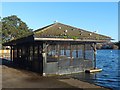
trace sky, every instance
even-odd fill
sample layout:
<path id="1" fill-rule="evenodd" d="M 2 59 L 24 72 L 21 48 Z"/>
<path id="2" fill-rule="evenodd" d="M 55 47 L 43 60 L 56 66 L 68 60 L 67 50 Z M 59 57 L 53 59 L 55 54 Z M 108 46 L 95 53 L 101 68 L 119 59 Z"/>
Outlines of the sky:
<path id="1" fill-rule="evenodd" d="M 57 20 L 58 22 L 69 25 L 79 28 L 87 30 L 92 32 L 97 31 L 97 33 L 109 36 L 116 40 L 113 41 L 118 41 L 118 3 L 116 2 L 3 2 L 2 5 L 2 17 L 5 17 L 13 15 L 17 15 L 23 21 L 31 28 L 35 30 L 36 30 L 47 25 L 49 25 L 53 23 Z"/>
<path id="2" fill-rule="evenodd" d="M 34 2 L 119 2 L 119 0 L 34 0 Z M 33 0 L 0 0 L 3 2 L 33 2 Z"/>

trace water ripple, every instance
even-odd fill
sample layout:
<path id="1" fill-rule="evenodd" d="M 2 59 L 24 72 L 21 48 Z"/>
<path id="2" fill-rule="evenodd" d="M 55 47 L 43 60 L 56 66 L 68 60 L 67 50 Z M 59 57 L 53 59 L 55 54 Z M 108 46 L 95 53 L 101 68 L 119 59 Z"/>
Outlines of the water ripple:
<path id="1" fill-rule="evenodd" d="M 76 78 L 81 80 L 96 84 L 102 86 L 114 89 L 114 90 L 118 90 L 120 83 L 119 85 L 120 81 L 120 68 L 119 68 L 120 66 L 118 66 L 119 64 L 117 63 L 120 63 L 118 60 L 118 55 L 119 57 L 118 53 L 120 53 L 120 50 L 98 50 L 97 53 L 97 66 L 98 68 L 102 68 L 103 70 L 102 72 L 89 74 L 89 75 L 87 74 L 77 75 Z"/>

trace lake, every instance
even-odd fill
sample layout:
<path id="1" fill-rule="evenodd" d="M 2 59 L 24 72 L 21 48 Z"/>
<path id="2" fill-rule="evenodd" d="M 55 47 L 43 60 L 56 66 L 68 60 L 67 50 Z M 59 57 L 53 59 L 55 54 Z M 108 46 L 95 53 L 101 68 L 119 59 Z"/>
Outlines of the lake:
<path id="1" fill-rule="evenodd" d="M 102 86 L 113 89 L 114 90 L 120 90 L 120 86 L 119 88 L 120 84 L 120 62 L 119 60 L 120 50 L 97 50 L 97 57 L 96 55 L 97 61 L 97 67 L 103 69 L 102 72 L 91 73 L 89 74 L 85 73 L 73 74 L 72 75 L 73 78 L 77 79 L 91 83 Z"/>

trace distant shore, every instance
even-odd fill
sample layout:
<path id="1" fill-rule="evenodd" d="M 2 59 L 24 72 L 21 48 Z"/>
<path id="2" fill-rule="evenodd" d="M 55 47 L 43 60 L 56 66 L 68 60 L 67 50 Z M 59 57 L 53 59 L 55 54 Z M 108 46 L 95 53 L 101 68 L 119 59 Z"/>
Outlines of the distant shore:
<path id="1" fill-rule="evenodd" d="M 84 89 L 84 90 L 92 88 L 94 89 L 96 88 L 102 90 L 109 90 L 109 89 L 102 87 L 92 84 L 85 82 L 80 81 L 76 79 L 70 78 L 54 78 L 54 76 L 48 77 L 44 77 L 39 75 L 39 74 L 28 71 L 22 70 L 17 69 L 13 68 L 3 65 L 2 68 L 2 87 L 5 88 L 73 88 L 80 89 L 80 90 Z"/>

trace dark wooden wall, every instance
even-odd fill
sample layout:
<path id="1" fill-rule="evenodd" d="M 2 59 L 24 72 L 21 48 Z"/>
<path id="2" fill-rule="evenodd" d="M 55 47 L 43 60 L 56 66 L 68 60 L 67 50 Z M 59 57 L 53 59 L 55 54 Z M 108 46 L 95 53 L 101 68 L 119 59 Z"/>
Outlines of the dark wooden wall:
<path id="1" fill-rule="evenodd" d="M 20 45 L 22 44 L 14 46 L 13 47 L 13 61 L 18 67 L 33 71 L 37 72 L 41 74 L 43 73 L 43 65 L 42 50 L 42 44 L 40 43 L 36 44 L 38 43 L 34 44 L 36 43 L 32 44 L 28 44 Z"/>

